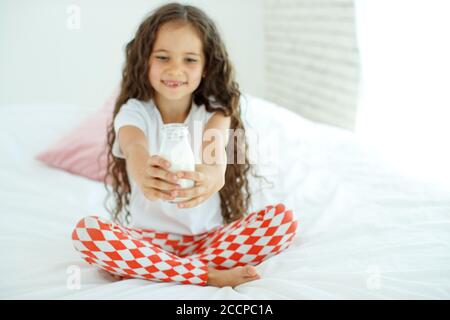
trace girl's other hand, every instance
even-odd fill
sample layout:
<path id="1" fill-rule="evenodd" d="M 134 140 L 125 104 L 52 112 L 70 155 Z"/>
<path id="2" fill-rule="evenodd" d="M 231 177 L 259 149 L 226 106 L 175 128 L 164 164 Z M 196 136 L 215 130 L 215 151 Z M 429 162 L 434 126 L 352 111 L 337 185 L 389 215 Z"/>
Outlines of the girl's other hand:
<path id="1" fill-rule="evenodd" d="M 187 198 L 190 200 L 186 200 L 177 204 L 178 208 L 191 208 L 197 206 L 201 203 L 208 199 L 211 195 L 217 191 L 216 185 L 213 180 L 208 175 L 203 172 L 193 171 L 178 171 L 177 174 L 179 178 L 188 179 L 193 180 L 195 183 L 194 187 L 182 189 L 178 192 L 178 196 L 183 198 Z"/>
<path id="2" fill-rule="evenodd" d="M 181 189 L 181 186 L 177 184 L 178 178 L 175 173 L 172 173 L 167 170 L 170 166 L 170 162 L 160 156 L 154 155 L 149 158 L 145 167 L 143 175 L 139 186 L 141 190 L 146 198 L 153 201 L 161 199 L 164 200 L 174 200 L 177 196 L 176 190 Z"/>

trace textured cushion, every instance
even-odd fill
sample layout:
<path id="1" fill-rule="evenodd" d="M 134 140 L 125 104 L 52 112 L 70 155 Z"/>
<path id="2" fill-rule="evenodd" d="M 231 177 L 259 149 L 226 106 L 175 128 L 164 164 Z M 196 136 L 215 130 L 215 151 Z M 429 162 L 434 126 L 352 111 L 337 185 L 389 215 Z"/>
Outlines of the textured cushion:
<path id="1" fill-rule="evenodd" d="M 117 88 L 100 109 L 91 115 L 74 128 L 53 145 L 46 150 L 36 156 L 37 159 L 52 167 L 59 169 L 97 181 L 102 181 L 106 172 L 106 162 L 107 156 L 106 152 L 107 132 L 107 127 L 111 120 L 116 99 L 118 94 Z"/>

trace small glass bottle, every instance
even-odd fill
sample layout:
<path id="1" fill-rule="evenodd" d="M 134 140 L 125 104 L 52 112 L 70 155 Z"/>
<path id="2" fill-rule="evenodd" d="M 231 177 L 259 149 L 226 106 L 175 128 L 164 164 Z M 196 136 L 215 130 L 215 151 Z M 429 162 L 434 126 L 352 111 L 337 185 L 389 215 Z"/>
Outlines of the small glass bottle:
<path id="1" fill-rule="evenodd" d="M 193 152 L 189 142 L 189 133 L 188 128 L 186 125 L 178 123 L 172 123 L 163 125 L 159 151 L 159 155 L 169 161 L 172 165 L 167 170 L 174 173 L 182 170 L 185 171 L 195 171 L 195 160 Z M 180 179 L 176 182 L 183 188 L 190 188 L 194 186 L 194 181 L 189 179 Z M 173 200 L 169 201 L 175 203 L 186 200 L 187 198 L 178 197 Z"/>

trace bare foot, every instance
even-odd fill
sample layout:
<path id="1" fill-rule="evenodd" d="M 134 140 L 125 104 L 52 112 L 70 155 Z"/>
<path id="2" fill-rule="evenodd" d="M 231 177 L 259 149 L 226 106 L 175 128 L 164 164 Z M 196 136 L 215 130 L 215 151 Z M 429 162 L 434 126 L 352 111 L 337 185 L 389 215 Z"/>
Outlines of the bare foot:
<path id="1" fill-rule="evenodd" d="M 102 269 L 98 269 L 98 270 L 102 275 L 103 276 L 109 278 L 113 278 L 113 279 L 118 281 L 130 278 L 130 277 L 120 275 L 111 273 L 111 272 Z"/>
<path id="2" fill-rule="evenodd" d="M 228 286 L 234 287 L 243 283 L 255 280 L 260 279 L 260 277 L 257 273 L 255 267 L 249 265 L 245 266 L 241 266 L 226 270 L 219 270 L 212 268 L 208 268 L 208 276 L 207 285 L 219 287 L 223 287 Z"/>
<path id="3" fill-rule="evenodd" d="M 112 275 L 112 276 L 114 279 L 119 281 L 124 279 L 124 277 L 119 275 L 113 274 Z"/>
<path id="4" fill-rule="evenodd" d="M 132 279 L 132 277 L 131 276 L 127 276 L 123 275 L 112 274 L 113 278 L 119 281 L 121 280 L 125 280 Z"/>

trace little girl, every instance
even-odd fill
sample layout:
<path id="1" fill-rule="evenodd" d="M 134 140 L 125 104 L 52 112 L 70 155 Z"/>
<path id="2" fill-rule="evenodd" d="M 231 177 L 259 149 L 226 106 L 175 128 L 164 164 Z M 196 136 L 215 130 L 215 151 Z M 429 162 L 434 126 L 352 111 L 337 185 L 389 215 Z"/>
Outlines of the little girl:
<path id="1" fill-rule="evenodd" d="M 227 140 L 228 129 L 244 130 L 240 112 L 240 93 L 227 52 L 215 25 L 203 11 L 193 6 L 171 3 L 158 8 L 140 25 L 134 38 L 126 45 L 126 58 L 121 85 L 108 134 L 108 173 L 105 181 L 111 181 L 116 207 L 110 211 L 113 218 L 111 222 L 91 215 L 79 221 L 72 234 L 73 245 L 85 261 L 122 278 L 135 278 L 222 287 L 237 285 L 260 278 L 254 266 L 286 249 L 292 242 L 298 226 L 293 213 L 282 204 L 268 205 L 245 216 L 249 206 L 250 196 L 247 175 L 250 168 L 245 147 L 245 163 L 241 164 L 227 161 L 226 149 L 235 139 Z M 209 129 L 219 130 L 225 139 L 216 139 L 214 147 L 215 163 L 197 163 L 194 172 L 182 171 L 171 173 L 168 160 L 158 156 L 160 129 L 166 123 L 182 123 L 188 127 L 192 138 L 194 122 L 203 124 L 203 132 Z M 193 150 L 199 160 L 210 143 L 203 140 L 199 150 Z M 179 178 L 194 180 L 193 188 L 180 188 Z M 189 199 L 177 203 L 169 202 L 176 197 Z M 234 156 L 246 146 L 234 147 Z M 122 221 L 129 222 L 131 216 L 132 223 L 127 228 Z"/>

